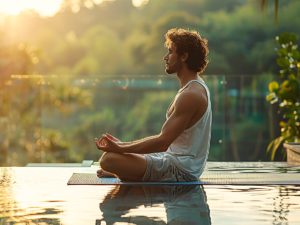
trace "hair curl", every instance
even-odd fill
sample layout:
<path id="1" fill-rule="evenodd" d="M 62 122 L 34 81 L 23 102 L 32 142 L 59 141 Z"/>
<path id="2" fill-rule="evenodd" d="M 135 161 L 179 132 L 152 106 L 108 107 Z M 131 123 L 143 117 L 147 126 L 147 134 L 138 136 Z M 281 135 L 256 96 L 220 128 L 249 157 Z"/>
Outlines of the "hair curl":
<path id="1" fill-rule="evenodd" d="M 188 68 L 198 73 L 199 74 L 203 73 L 209 61 L 207 59 L 207 55 L 209 51 L 207 45 L 207 40 L 201 37 L 198 32 L 194 30 L 190 31 L 182 29 L 173 28 L 169 30 L 165 35 L 166 41 L 164 46 L 168 48 L 174 45 L 177 55 L 182 56 L 186 52 L 188 53 L 188 57 L 186 61 Z"/>

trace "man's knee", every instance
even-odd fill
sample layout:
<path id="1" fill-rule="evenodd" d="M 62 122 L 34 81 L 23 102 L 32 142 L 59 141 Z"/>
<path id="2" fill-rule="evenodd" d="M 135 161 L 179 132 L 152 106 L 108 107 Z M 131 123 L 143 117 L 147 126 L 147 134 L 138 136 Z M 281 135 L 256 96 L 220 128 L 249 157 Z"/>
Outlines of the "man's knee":
<path id="1" fill-rule="evenodd" d="M 117 162 L 116 161 L 116 158 L 118 154 L 118 153 L 111 152 L 107 152 L 103 154 L 99 161 L 100 167 L 104 170 L 109 172 L 111 167 L 112 167 L 113 163 Z"/>

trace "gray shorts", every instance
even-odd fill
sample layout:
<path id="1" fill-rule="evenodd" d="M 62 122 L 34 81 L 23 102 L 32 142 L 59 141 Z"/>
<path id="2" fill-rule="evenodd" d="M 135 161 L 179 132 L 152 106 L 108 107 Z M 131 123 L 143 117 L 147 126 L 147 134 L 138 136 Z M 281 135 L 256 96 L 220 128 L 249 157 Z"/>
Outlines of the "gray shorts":
<path id="1" fill-rule="evenodd" d="M 149 154 L 145 154 L 145 155 L 147 162 L 147 166 L 146 171 L 142 179 L 143 182 L 180 182 L 193 181 L 193 178 L 188 174 L 182 171 L 167 157 L 166 157 L 164 153 L 153 153 Z"/>

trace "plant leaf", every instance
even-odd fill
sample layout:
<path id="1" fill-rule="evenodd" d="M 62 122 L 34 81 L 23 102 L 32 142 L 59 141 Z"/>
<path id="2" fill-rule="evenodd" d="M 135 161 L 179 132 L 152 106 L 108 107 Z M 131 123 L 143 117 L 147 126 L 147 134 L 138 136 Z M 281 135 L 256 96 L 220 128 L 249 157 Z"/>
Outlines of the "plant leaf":
<path id="1" fill-rule="evenodd" d="M 279 84 L 275 81 L 274 81 L 269 84 L 269 88 L 270 92 L 274 92 L 278 90 L 279 88 Z"/>
<path id="2" fill-rule="evenodd" d="M 297 79 L 294 74 L 290 74 L 288 77 L 289 80 L 296 80 L 297 82 Z"/>
<path id="3" fill-rule="evenodd" d="M 296 34 L 292 34 L 294 33 L 290 34 L 290 41 L 294 42 L 298 39 L 298 35 Z"/>
<path id="4" fill-rule="evenodd" d="M 288 32 L 283 32 L 281 36 L 281 43 L 279 44 L 286 44 L 290 42 L 291 40 L 291 34 Z"/>
<path id="5" fill-rule="evenodd" d="M 294 60 L 298 60 L 300 55 L 299 56 L 299 51 L 297 50 L 292 50 L 291 54 L 292 52 L 292 57 Z"/>
<path id="6" fill-rule="evenodd" d="M 284 121 L 280 121 L 279 125 L 282 127 L 288 126 L 287 125 Z"/>
<path id="7" fill-rule="evenodd" d="M 273 146 L 271 157 L 271 161 L 273 161 L 275 157 L 276 152 L 279 146 L 284 139 L 282 136 L 280 137 L 276 139 L 275 138 L 275 142 Z"/>
<path id="8" fill-rule="evenodd" d="M 266 153 L 267 155 L 270 150 L 276 139 L 274 139 L 274 140 L 270 142 L 267 148 L 267 149 Z"/>
<path id="9" fill-rule="evenodd" d="M 290 63 L 288 59 L 281 57 L 277 59 L 277 64 L 282 67 L 287 68 L 285 67 L 289 67 Z"/>
<path id="10" fill-rule="evenodd" d="M 283 48 L 278 51 L 277 52 L 278 55 L 283 56 L 287 56 L 288 54 L 287 50 Z"/>

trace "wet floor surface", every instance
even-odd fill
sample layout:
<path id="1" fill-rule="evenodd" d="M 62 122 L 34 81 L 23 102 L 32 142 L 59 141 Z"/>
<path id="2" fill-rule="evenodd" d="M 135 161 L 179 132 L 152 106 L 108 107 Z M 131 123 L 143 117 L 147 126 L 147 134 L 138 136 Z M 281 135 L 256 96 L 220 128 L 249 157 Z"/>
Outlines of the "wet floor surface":
<path id="1" fill-rule="evenodd" d="M 85 168 L 0 168 L 0 225 L 17 224 L 122 224 L 259 224 L 300 224 L 300 186 L 288 185 L 251 186 L 239 185 L 212 185 L 170 186 L 166 185 L 154 186 L 100 185 L 102 186 L 84 185 L 67 186 L 67 182 L 73 172 L 85 172 L 90 173 L 97 170 L 97 167 Z M 284 163 L 226 163 L 208 163 L 206 169 L 209 173 L 214 171 L 239 172 L 251 172 L 255 171 L 277 173 L 298 173 L 300 167 L 288 165 Z"/>

